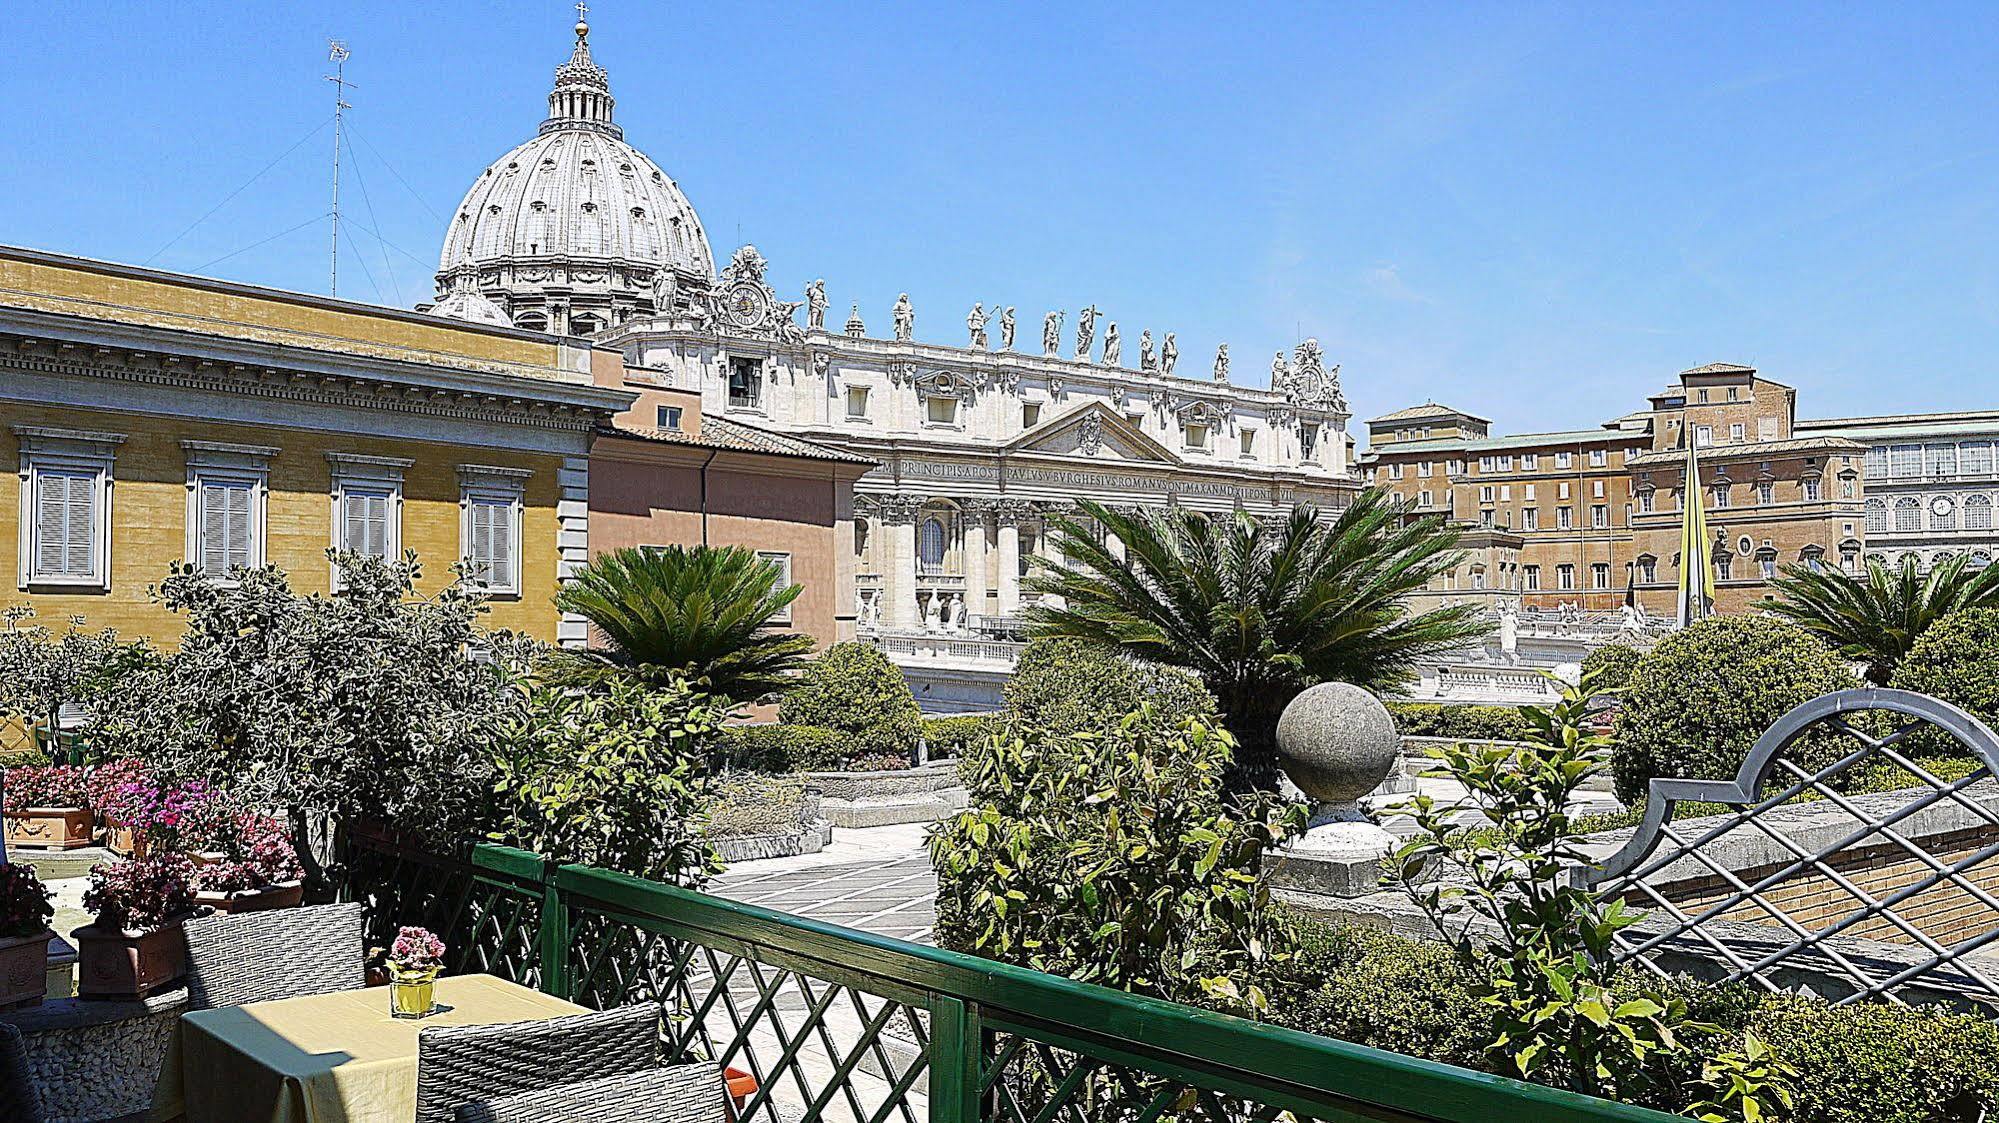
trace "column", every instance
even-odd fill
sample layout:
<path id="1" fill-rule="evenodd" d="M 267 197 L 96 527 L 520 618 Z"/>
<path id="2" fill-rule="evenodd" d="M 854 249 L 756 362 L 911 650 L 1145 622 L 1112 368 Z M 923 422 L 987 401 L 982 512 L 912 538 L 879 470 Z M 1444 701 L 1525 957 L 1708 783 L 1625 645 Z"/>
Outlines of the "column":
<path id="1" fill-rule="evenodd" d="M 886 599 L 886 607 L 882 614 L 882 626 L 885 631 L 912 631 L 920 628 L 916 590 L 916 562 L 915 521 L 921 502 L 914 496 L 892 495 L 884 497 L 880 505 L 884 552 L 881 573 L 883 595 Z"/>
<path id="2" fill-rule="evenodd" d="M 1031 516 L 1027 505 L 1016 502 L 1004 502 L 996 508 L 998 547 L 998 611 L 1001 616 L 1013 616 L 1018 614 L 1020 605 L 1020 556 L 1019 529 L 1021 522 Z"/>
<path id="3" fill-rule="evenodd" d="M 966 612 L 971 615 L 985 615 L 991 612 L 987 594 L 989 586 L 988 567 L 989 524 L 993 508 L 992 501 L 985 499 L 969 499 L 963 504 L 964 534 L 964 572 L 966 580 Z"/>

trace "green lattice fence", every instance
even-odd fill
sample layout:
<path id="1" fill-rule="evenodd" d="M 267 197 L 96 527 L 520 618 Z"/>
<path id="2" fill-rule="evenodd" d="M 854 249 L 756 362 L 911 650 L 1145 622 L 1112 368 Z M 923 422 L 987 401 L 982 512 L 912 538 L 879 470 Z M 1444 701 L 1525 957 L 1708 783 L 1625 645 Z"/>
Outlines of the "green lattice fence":
<path id="1" fill-rule="evenodd" d="M 585 867 L 551 864 L 522 851 L 481 844 L 451 858 L 424 854 L 385 834 L 355 837 L 347 892 L 367 904 L 378 941 L 400 924 L 422 924 L 446 937 L 459 969 L 498 974 L 597 1009 L 644 1001 L 661 1005 L 669 1056 L 718 1062 L 756 1080 L 735 1116 L 758 1123 L 1271 1123 L 1275 1121 L 1420 1121 L 1569 1123 L 1669 1120 L 1671 1116 L 1158 1001 Z"/>

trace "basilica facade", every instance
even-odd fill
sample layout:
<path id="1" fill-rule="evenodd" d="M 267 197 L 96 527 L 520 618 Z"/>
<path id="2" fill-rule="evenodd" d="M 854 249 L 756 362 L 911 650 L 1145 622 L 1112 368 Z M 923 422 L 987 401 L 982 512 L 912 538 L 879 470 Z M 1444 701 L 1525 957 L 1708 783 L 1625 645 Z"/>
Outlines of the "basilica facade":
<path id="1" fill-rule="evenodd" d="M 742 246 L 718 269 L 697 213 L 669 176 L 622 137 L 606 71 L 591 58 L 588 26 L 579 22 L 571 58 L 558 67 L 547 116 L 534 136 L 480 172 L 451 222 L 440 257 L 434 314 L 575 335 L 623 352 L 628 383 L 698 395 L 700 414 L 780 433 L 877 464 L 854 487 L 850 613 L 862 631 L 948 633 L 1001 628 L 1032 598 L 1021 586 L 1036 557 L 1050 554 L 1049 524 L 1083 500 L 1277 516 L 1302 503 L 1336 511 L 1358 490 L 1339 371 L 1310 338 L 1272 356 L 1268 389 L 1237 384 L 1226 345 L 1183 366 L 1175 333 L 1125 329 L 1093 306 L 1020 317 L 1013 306 L 973 306 L 951 344 L 918 338 L 916 305 L 903 293 L 886 312 L 886 331 L 870 330 L 855 302 L 846 318 L 829 323 L 827 285 L 814 280 L 790 299 L 773 285 L 768 264 L 754 246 Z M 665 434 L 686 423 L 685 412 L 662 405 L 649 424 Z"/>

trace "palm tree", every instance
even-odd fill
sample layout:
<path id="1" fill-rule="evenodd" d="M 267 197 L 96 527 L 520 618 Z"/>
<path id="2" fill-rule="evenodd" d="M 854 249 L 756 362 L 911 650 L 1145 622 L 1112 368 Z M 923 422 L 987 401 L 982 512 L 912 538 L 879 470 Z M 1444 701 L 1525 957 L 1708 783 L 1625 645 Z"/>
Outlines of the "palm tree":
<path id="1" fill-rule="evenodd" d="M 1999 566 L 1972 566 L 1970 557 L 1961 555 L 1937 562 L 1924 573 L 1914 555 L 1905 555 L 1892 571 L 1878 559 L 1869 559 L 1864 575 L 1797 565 L 1788 566 L 1772 583 L 1778 598 L 1769 608 L 1819 636 L 1847 658 L 1866 664 L 1865 677 L 1873 684 L 1884 686 L 1922 632 L 1942 617 L 1965 609 L 1999 606 Z"/>
<path id="2" fill-rule="evenodd" d="M 583 615 L 608 643 L 607 648 L 557 653 L 551 669 L 556 680 L 582 685 L 626 674 L 656 683 L 683 676 L 710 692 L 737 702 L 751 701 L 786 687 L 813 647 L 811 638 L 771 627 L 773 621 L 801 593 L 801 586 L 784 584 L 777 565 L 742 547 L 669 546 L 661 548 L 623 548 L 597 557 L 554 597 L 558 610 Z"/>
<path id="3" fill-rule="evenodd" d="M 1082 512 L 1105 532 L 1101 538 L 1082 522 L 1068 518 L 1055 523 L 1061 562 L 1047 563 L 1028 585 L 1048 598 L 1028 611 L 1031 635 L 1073 637 L 1113 647 L 1133 656 L 1191 670 L 1203 680 L 1220 704 L 1224 722 L 1239 742 L 1236 786 L 1269 787 L 1275 782 L 1275 727 L 1285 705 L 1308 685 L 1342 680 L 1381 692 L 1413 679 L 1417 660 L 1462 647 L 1490 631 L 1475 606 L 1457 605 L 1415 612 L 1407 598 L 1462 561 L 1458 532 L 1436 517 L 1410 518 L 1403 503 L 1371 487 L 1328 523 L 1311 506 L 1296 507 L 1282 523 L 1269 524 L 1240 511 L 1231 516 L 1209 516 L 1180 509 L 1137 511 L 1081 503 Z M 1108 539 L 1121 543 L 1122 556 L 1111 551 Z"/>

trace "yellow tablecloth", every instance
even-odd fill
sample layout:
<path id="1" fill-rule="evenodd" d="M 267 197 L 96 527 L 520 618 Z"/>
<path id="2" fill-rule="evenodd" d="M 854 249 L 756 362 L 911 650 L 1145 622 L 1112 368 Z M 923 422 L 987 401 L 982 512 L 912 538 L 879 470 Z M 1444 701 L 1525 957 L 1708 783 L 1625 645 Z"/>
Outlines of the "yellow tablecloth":
<path id="1" fill-rule="evenodd" d="M 582 1012 L 583 1008 L 490 975 L 441 977 L 436 983 L 436 1002 L 447 1010 L 420 1020 L 399 1020 L 389 1016 L 387 988 L 374 988 L 195 1012 L 182 1018 L 180 1056 L 187 1123 L 413 1123 L 415 1110 L 417 1032 L 424 1027 L 533 1021 Z"/>

